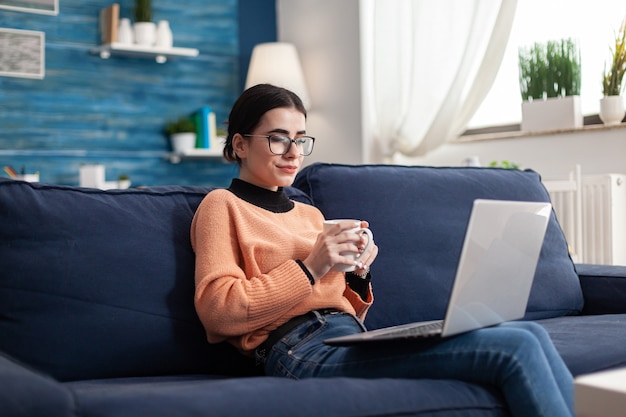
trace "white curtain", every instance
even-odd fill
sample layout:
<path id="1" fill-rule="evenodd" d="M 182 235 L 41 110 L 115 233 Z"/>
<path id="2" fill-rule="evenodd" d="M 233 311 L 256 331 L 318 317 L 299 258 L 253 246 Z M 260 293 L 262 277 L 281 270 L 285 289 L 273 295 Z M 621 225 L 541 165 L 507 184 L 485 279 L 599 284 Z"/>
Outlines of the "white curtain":
<path id="1" fill-rule="evenodd" d="M 393 162 L 394 155 L 421 156 L 460 134 L 488 92 L 498 71 L 509 37 L 518 0 L 363 0 L 361 9 L 362 35 L 363 89 L 366 120 L 363 127 L 369 142 L 369 154 L 365 155 L 369 162 Z"/>

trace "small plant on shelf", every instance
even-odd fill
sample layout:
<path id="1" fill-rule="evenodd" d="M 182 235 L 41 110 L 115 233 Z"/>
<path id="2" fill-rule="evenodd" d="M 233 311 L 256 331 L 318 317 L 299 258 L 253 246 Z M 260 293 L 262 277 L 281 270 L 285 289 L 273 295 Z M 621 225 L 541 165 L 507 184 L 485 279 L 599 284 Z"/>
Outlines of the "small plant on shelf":
<path id="1" fill-rule="evenodd" d="M 169 136 L 172 149 L 174 153 L 184 153 L 189 150 L 195 148 L 196 144 L 197 134 L 196 125 L 193 119 L 189 116 L 184 116 L 166 123 L 165 128 L 165 133 Z"/>
<path id="2" fill-rule="evenodd" d="M 152 20 L 151 0 L 135 0 L 134 16 L 135 20 L 133 25 L 134 37 L 135 43 L 143 47 L 150 47 L 154 46 L 156 39 L 156 24 Z"/>
<path id="3" fill-rule="evenodd" d="M 196 126 L 194 121 L 191 117 L 185 116 L 178 119 L 170 121 L 165 125 L 165 133 L 170 136 L 177 133 L 196 133 Z"/>
<path id="4" fill-rule="evenodd" d="M 600 100 L 600 106 L 599 117 L 605 125 L 614 125 L 621 124 L 624 118 L 626 112 L 624 106 L 623 100 L 621 95 L 624 89 L 624 77 L 626 70 L 626 18 L 622 22 L 619 32 L 615 36 L 614 44 L 611 50 L 611 62 L 610 67 L 607 71 L 606 62 L 602 77 L 602 88 L 603 96 Z"/>
<path id="5" fill-rule="evenodd" d="M 605 65 L 602 81 L 603 95 L 606 96 L 619 96 L 623 92 L 624 86 L 623 82 L 626 71 L 626 19 L 624 19 L 618 33 L 615 37 L 615 42 L 613 48 L 611 50 L 612 59 L 610 68 L 607 70 Z"/>

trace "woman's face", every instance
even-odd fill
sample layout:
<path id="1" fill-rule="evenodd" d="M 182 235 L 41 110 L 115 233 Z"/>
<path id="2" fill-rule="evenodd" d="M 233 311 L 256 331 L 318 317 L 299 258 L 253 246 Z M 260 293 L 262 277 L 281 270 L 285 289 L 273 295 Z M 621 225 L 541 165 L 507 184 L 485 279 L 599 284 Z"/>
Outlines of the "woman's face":
<path id="1" fill-rule="evenodd" d="M 279 187 L 291 185 L 302 164 L 304 157 L 300 155 L 299 148 L 292 143 L 287 153 L 283 155 L 276 155 L 270 152 L 267 138 L 263 136 L 274 134 L 279 134 L 292 138 L 296 138 L 305 134 L 305 116 L 295 108 L 275 108 L 265 113 L 262 117 L 259 124 L 253 132 L 240 132 L 233 137 L 233 148 L 241 160 L 239 178 L 252 184 L 274 191 Z M 243 137 L 243 134 L 261 135 L 261 136 Z"/>

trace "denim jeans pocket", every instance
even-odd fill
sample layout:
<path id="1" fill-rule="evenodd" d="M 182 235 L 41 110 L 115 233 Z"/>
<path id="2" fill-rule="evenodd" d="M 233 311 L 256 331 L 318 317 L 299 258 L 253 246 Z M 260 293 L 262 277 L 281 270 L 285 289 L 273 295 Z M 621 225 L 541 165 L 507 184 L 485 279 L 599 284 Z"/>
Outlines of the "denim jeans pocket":
<path id="1" fill-rule="evenodd" d="M 348 313 L 334 313 L 330 315 L 319 315 L 316 320 L 312 320 L 296 328 L 274 345 L 268 355 L 265 369 L 267 375 L 281 376 L 296 379 L 316 375 L 318 367 L 322 366 L 338 348 L 323 343 L 327 338 L 335 336 L 363 331 L 363 326 L 359 319 Z"/>
<path id="2" fill-rule="evenodd" d="M 290 355 L 296 354 L 302 346 L 308 345 L 310 341 L 315 339 L 324 331 L 327 326 L 327 322 L 322 319 L 305 324 L 295 329 L 284 337 L 277 345 L 281 350 L 284 349 L 284 352 Z"/>
<path id="3" fill-rule="evenodd" d="M 305 323 L 294 329 L 273 346 L 267 356 L 265 364 L 265 371 L 267 375 L 285 377 L 293 379 L 299 379 L 300 370 L 303 365 L 302 363 L 313 345 L 309 343 L 322 333 L 326 325 L 325 321 L 316 320 Z M 299 350 L 304 349 L 304 351 Z"/>

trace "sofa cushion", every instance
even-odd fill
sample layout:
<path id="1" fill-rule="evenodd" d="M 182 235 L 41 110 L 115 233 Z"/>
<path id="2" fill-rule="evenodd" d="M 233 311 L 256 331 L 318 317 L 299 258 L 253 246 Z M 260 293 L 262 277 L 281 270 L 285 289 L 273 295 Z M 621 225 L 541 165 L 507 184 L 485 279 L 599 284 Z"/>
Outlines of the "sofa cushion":
<path id="1" fill-rule="evenodd" d="M 177 187 L 150 190 L 106 191 L 4 181 L 0 183 L 0 268 L 3 272 L 0 281 L 0 348 L 62 380 L 86 378 L 169 373 L 179 371 L 210 370 L 211 351 L 206 345 L 203 331 L 192 306 L 194 255 L 189 244 L 189 225 L 195 209 L 208 190 Z"/>
<path id="2" fill-rule="evenodd" d="M 310 195 L 314 203 L 327 218 L 359 218 L 369 222 L 379 249 L 379 256 L 372 266 L 372 281 L 376 301 L 368 314 L 366 323 L 370 329 L 418 320 L 439 319 L 444 316 L 455 273 L 472 204 L 476 198 L 509 200 L 550 201 L 537 173 L 529 171 L 483 168 L 443 168 L 414 166 L 376 165 L 353 166 L 332 164 L 312 164 L 301 171 L 293 184 Z M 581 310 L 583 302 L 580 285 L 561 229 L 553 214 L 549 224 L 525 316 L 530 319 L 545 318 L 577 313 Z"/>
<path id="3" fill-rule="evenodd" d="M 624 348 L 626 344 L 626 314 L 604 314 L 596 315 L 552 318 L 539 321 L 546 329 L 559 353 L 574 376 L 591 373 L 613 368 L 626 367 L 626 356 Z"/>

